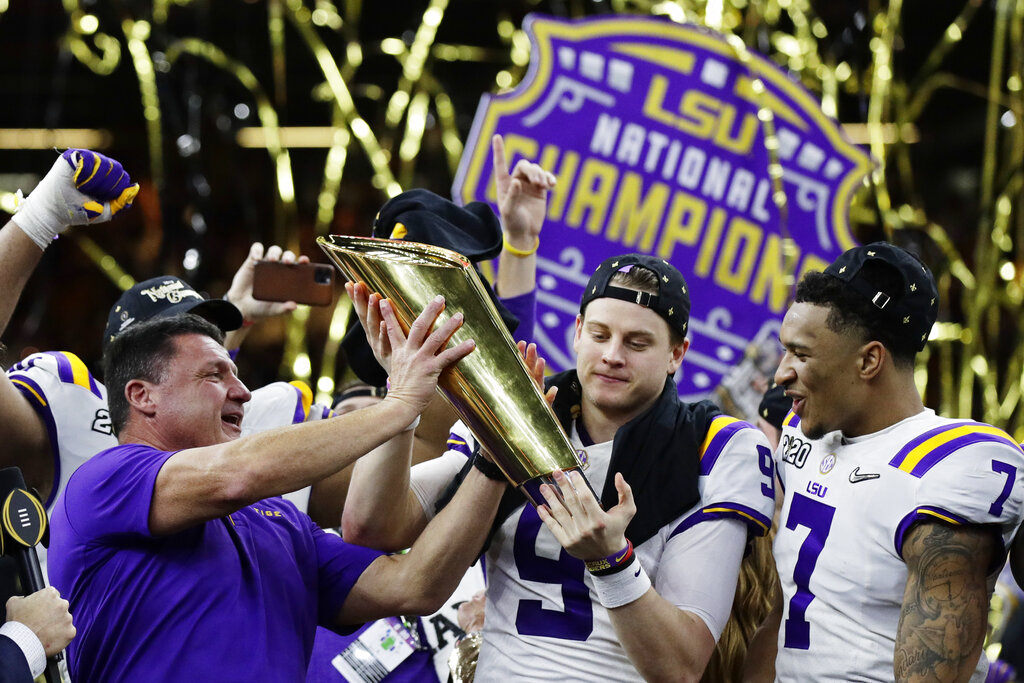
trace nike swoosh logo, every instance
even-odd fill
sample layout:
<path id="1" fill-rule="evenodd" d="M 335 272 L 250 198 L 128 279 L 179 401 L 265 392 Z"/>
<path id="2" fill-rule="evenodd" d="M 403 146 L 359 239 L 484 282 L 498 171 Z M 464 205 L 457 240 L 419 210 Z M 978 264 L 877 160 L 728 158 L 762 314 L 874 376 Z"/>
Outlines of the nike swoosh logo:
<path id="1" fill-rule="evenodd" d="M 642 567 L 639 567 L 634 574 L 634 577 L 638 577 L 641 572 Z"/>
<path id="2" fill-rule="evenodd" d="M 627 550 L 623 552 L 620 556 L 613 558 L 613 562 L 617 564 L 617 563 L 621 562 L 628 553 L 628 547 Z"/>
<path id="3" fill-rule="evenodd" d="M 857 467 L 849 474 L 849 481 L 852 483 L 857 483 L 863 481 L 876 479 L 880 477 L 880 473 L 860 473 L 859 467 Z"/>

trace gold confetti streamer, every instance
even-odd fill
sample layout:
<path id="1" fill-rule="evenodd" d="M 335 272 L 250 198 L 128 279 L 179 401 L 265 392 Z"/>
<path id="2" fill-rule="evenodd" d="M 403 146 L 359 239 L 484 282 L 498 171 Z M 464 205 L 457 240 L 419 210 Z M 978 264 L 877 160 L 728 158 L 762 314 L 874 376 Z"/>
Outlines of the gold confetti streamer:
<path id="1" fill-rule="evenodd" d="M 929 402 L 945 415 L 986 419 L 1024 438 L 1024 318 L 1018 313 L 1024 300 L 1024 115 L 1024 3 L 1020 0 L 964 0 L 950 10 L 955 16 L 930 45 L 923 46 L 903 0 L 872 3 L 858 25 L 857 39 L 869 47 L 869 62 L 857 64 L 829 48 L 841 41 L 830 33 L 810 0 L 612 0 L 598 8 L 580 0 L 559 5 L 565 16 L 582 17 L 599 10 L 658 15 L 674 21 L 701 24 L 725 33 L 742 61 L 751 49 L 761 50 L 819 96 L 824 112 L 836 117 L 851 97 L 867 103 L 865 120 L 843 121 L 861 126 L 877 165 L 869 188 L 857 197 L 850 213 L 854 224 L 870 225 L 880 214 L 888 236 L 899 243 L 922 242 L 937 278 L 944 307 L 914 376 Z M 497 47 L 476 45 L 477 37 L 445 35 L 452 43 L 435 40 L 447 20 L 462 10 L 447 0 L 431 0 L 413 24 L 394 25 L 384 37 L 364 38 L 362 0 L 267 0 L 264 39 L 270 58 L 272 93 L 255 95 L 250 67 L 197 43 L 193 49 L 247 85 L 255 100 L 266 146 L 274 164 L 280 207 L 274 229 L 286 232 L 281 242 L 295 245 L 298 233 L 288 150 L 275 135 L 282 112 L 303 96 L 332 103 L 327 121 L 336 131 L 327 149 L 315 209 L 314 234 L 330 230 L 353 143 L 363 149 L 382 202 L 413 182 L 423 167 L 430 121 L 439 126 L 445 164 L 453 173 L 465 144 L 456 121 L 473 113 L 458 111 L 435 66 L 469 61 L 493 67 L 494 90 L 514 88 L 527 73 L 530 45 L 515 16 L 495 8 Z M 984 142 L 977 155 L 977 224 L 973 241 L 949 236 L 944 216 L 930 215 L 923 202 L 922 173 L 912 152 L 926 123 L 921 117 L 942 93 L 976 98 L 985 105 Z M 140 84 L 142 119 L 147 127 L 152 178 L 159 188 L 163 182 L 161 107 L 154 81 L 148 20 L 165 26 L 171 9 L 185 13 L 200 5 L 186 0 L 155 0 L 151 16 L 124 16 L 118 31 L 104 31 L 100 18 L 83 9 L 78 0 L 62 0 L 69 22 L 62 43 L 75 59 L 101 78 L 116 71 L 125 47 Z M 323 358 L 317 363 L 308 357 L 304 342 L 308 312 L 296 315 L 288 329 L 283 370 L 295 377 L 319 366 L 318 397 L 333 391 L 334 353 L 350 314 L 344 299 L 335 308 Z M 972 30 L 992 35 L 986 80 L 979 82 L 953 72 L 958 47 Z M 314 60 L 325 82 L 311 94 L 290 91 L 289 68 L 301 49 Z M 786 214 L 770 109 L 758 100 L 779 211 Z M 397 81 L 377 80 L 363 62 L 365 54 L 394 59 L 402 69 Z M 925 58 L 910 72 L 900 73 L 899 51 L 908 37 L 914 37 Z M 97 244 L 82 247 L 111 278 L 129 278 Z M 285 53 L 285 37 L 292 28 L 301 46 Z M 382 109 L 360 111 L 356 99 Z M 0 0 L 0 14 L 12 10 Z"/>
<path id="2" fill-rule="evenodd" d="M 277 113 L 265 91 L 249 68 L 227 56 L 213 44 L 197 39 L 183 39 L 170 45 L 166 54 L 167 62 L 173 66 L 182 54 L 189 54 L 203 59 L 231 75 L 247 89 L 255 100 L 257 113 L 264 136 L 264 143 L 274 165 L 278 200 L 273 241 L 297 252 L 299 248 L 297 234 L 291 229 L 296 215 L 294 181 L 289 151 L 281 143 Z"/>

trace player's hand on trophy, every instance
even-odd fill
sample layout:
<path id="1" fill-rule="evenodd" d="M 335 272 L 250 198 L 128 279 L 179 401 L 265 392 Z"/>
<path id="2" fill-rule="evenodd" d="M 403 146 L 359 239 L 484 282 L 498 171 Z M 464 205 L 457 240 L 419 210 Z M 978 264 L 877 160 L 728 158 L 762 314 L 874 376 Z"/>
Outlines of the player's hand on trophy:
<path id="1" fill-rule="evenodd" d="M 618 495 L 618 504 L 607 511 L 602 510 L 599 501 L 592 496 L 582 475 L 575 470 L 567 474 L 557 469 L 553 475 L 559 491 L 545 483 L 539 488 L 548 505 L 537 507 L 538 515 L 566 551 L 574 557 L 587 561 L 607 557 L 622 550 L 627 544 L 625 533 L 626 528 L 637 511 L 631 489 L 620 473 L 615 473 L 615 484 Z"/>
<path id="2" fill-rule="evenodd" d="M 245 320 L 250 322 L 291 312 L 298 306 L 295 302 L 277 302 L 256 300 L 252 295 L 256 263 L 262 260 L 290 263 L 307 263 L 311 260 L 305 255 L 296 256 L 291 250 L 285 250 L 275 244 L 265 250 L 263 243 L 255 242 L 251 246 L 247 257 L 235 274 L 230 287 L 224 298 L 236 306 L 241 312 Z"/>
<path id="3" fill-rule="evenodd" d="M 70 226 L 104 222 L 131 205 L 139 190 L 139 183 L 134 183 L 118 161 L 93 151 L 81 149 L 68 149 L 56 160 L 48 173 L 27 197 L 22 198 L 19 190 L 19 201 L 14 221 L 41 249 L 45 249 L 54 238 Z"/>
<path id="4" fill-rule="evenodd" d="M 535 251 L 547 209 L 547 192 L 555 186 L 556 177 L 537 164 L 523 159 L 519 161 L 510 174 L 505 154 L 503 139 L 496 134 L 492 138 L 493 166 L 497 193 L 497 200 L 506 241 L 514 248 L 526 252 Z"/>
<path id="5" fill-rule="evenodd" d="M 353 308 L 360 322 L 365 334 L 369 345 L 377 361 L 386 372 L 390 372 L 390 363 L 391 349 L 380 309 L 381 295 L 370 292 L 364 283 L 357 283 L 345 282 L 345 289 L 353 304 Z"/>
<path id="6" fill-rule="evenodd" d="M 473 351 L 476 343 L 472 340 L 466 340 L 451 348 L 445 348 L 451 337 L 463 324 L 463 313 L 456 313 L 434 330 L 435 324 L 445 305 L 444 298 L 439 295 L 432 300 L 411 325 L 408 335 L 404 333 L 390 301 L 384 298 L 376 305 L 382 320 L 377 329 L 378 335 L 385 337 L 390 356 L 389 387 L 385 401 L 400 401 L 413 409 L 417 416 L 423 411 L 434 396 L 438 377 L 443 370 L 453 365 Z"/>
<path id="7" fill-rule="evenodd" d="M 544 358 L 539 356 L 536 344 L 531 342 L 528 346 L 525 341 L 518 341 L 517 346 L 531 377 L 538 388 L 543 394 L 548 405 L 552 405 L 557 392 L 557 387 L 552 386 L 546 392 L 544 388 L 544 381 L 546 362 Z"/>

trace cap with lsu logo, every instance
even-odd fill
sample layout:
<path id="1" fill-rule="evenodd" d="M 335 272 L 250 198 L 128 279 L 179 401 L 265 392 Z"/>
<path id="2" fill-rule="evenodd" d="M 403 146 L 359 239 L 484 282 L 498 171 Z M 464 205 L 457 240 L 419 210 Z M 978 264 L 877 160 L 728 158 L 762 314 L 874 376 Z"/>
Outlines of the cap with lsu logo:
<path id="1" fill-rule="evenodd" d="M 134 323 L 160 317 L 168 317 L 190 313 L 197 314 L 213 323 L 226 332 L 241 328 L 243 321 L 243 315 L 236 306 L 223 299 L 208 299 L 199 293 L 183 280 L 175 276 L 165 275 L 143 281 L 125 291 L 109 311 L 102 347 L 105 351 L 111 340 Z"/>

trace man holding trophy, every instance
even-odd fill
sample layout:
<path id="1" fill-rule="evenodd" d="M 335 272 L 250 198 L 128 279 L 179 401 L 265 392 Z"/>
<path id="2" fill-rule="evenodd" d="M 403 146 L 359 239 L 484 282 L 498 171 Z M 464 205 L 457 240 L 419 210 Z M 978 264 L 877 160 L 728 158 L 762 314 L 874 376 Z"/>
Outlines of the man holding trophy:
<path id="1" fill-rule="evenodd" d="M 690 302 L 683 276 L 664 260 L 631 253 L 602 262 L 588 283 L 574 331 L 578 368 L 548 378 L 548 386 L 557 390 L 551 409 L 580 458 L 545 475 L 545 454 L 524 457 L 514 448 L 502 455 L 503 441 L 546 428 L 518 414 L 537 399 L 509 388 L 517 374 L 499 360 L 487 365 L 496 377 L 481 376 L 474 384 L 490 387 L 488 396 L 462 400 L 463 423 L 455 425 L 447 453 L 409 470 L 409 456 L 374 459 L 375 469 L 357 471 L 351 486 L 364 494 L 345 510 L 347 541 L 406 548 L 472 468 L 518 485 L 505 492 L 486 550 L 488 583 L 484 636 L 476 672 L 477 680 L 699 680 L 729 615 L 747 535 L 767 532 L 774 506 L 774 474 L 770 447 L 759 429 L 723 414 L 711 402 L 681 403 L 672 377 L 685 356 Z M 388 366 L 386 338 L 372 333 L 381 324 L 380 298 L 360 283 L 349 290 L 378 360 Z M 478 364 L 487 364 L 487 345 L 476 331 Z M 474 432 L 484 441 L 498 467 L 482 457 Z M 445 291 L 450 306 L 459 311 L 460 298 Z M 457 380 L 444 393 L 458 394 Z M 526 425 L 521 429 L 502 429 L 503 425 Z M 467 327 L 475 315 L 466 310 Z"/>

